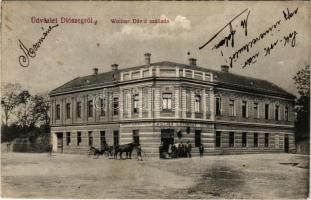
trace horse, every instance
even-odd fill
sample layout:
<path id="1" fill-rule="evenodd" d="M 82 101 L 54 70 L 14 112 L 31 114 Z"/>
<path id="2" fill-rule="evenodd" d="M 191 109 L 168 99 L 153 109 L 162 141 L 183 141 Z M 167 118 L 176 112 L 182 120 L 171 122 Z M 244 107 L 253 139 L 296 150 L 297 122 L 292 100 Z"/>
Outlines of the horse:
<path id="1" fill-rule="evenodd" d="M 95 147 L 91 146 L 89 150 L 89 155 L 94 154 L 92 155 L 96 156 L 97 159 L 98 157 L 103 155 L 105 151 L 103 150 L 96 149 Z"/>
<path id="2" fill-rule="evenodd" d="M 126 154 L 126 158 L 129 159 L 127 158 L 131 159 L 132 152 L 134 148 L 134 147 L 139 146 L 135 143 L 131 143 L 127 144 L 121 145 L 116 145 L 114 148 L 114 158 L 117 159 L 118 152 L 121 160 L 122 159 L 122 155 L 124 151 Z"/>

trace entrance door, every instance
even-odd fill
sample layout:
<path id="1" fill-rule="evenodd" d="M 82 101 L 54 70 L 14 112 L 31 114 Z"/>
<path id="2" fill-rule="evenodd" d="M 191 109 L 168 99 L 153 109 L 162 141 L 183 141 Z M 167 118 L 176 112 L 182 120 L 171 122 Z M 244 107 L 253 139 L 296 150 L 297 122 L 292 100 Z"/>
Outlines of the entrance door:
<path id="1" fill-rule="evenodd" d="M 58 152 L 62 153 L 63 151 L 63 133 L 57 133 L 57 152 Z"/>
<path id="2" fill-rule="evenodd" d="M 119 145 L 119 131 L 113 131 L 113 145 L 115 146 Z"/>
<path id="3" fill-rule="evenodd" d="M 174 143 L 174 129 L 162 129 L 161 132 L 161 143 L 163 148 L 162 149 L 163 151 L 168 152 L 168 149 L 170 144 L 173 145 Z"/>
<path id="4" fill-rule="evenodd" d="M 286 153 L 290 152 L 289 151 L 289 139 L 288 135 L 285 135 L 284 140 L 284 148 Z"/>

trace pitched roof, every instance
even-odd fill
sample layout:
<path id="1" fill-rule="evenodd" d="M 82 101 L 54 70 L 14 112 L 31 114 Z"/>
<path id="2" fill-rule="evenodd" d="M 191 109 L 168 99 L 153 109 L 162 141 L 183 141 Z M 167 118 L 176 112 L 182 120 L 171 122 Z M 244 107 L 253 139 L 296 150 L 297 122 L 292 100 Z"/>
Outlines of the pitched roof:
<path id="1" fill-rule="evenodd" d="M 151 66 L 162 66 L 175 67 L 177 66 L 181 68 L 191 69 L 195 69 L 206 72 L 213 73 L 214 81 L 222 87 L 254 91 L 270 93 L 287 97 L 294 98 L 294 96 L 283 89 L 272 83 L 268 81 L 239 75 L 230 72 L 226 72 L 209 69 L 199 66 L 193 67 L 189 65 L 166 61 L 151 63 Z M 101 73 L 96 75 L 90 75 L 82 77 L 78 77 L 51 91 L 49 95 L 55 95 L 58 93 L 64 93 L 73 91 L 77 91 L 81 89 L 93 88 L 94 87 L 99 87 L 119 82 L 121 72 L 127 72 L 125 71 L 135 70 L 143 68 L 149 68 L 148 64 L 134 67 Z"/>

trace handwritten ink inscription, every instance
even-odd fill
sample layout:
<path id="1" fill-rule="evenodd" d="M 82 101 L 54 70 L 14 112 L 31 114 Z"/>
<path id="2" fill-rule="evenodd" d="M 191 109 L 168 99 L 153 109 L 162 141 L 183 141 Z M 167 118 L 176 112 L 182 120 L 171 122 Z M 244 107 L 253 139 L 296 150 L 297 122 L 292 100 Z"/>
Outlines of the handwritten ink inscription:
<path id="1" fill-rule="evenodd" d="M 39 49 L 42 44 L 51 31 L 55 28 L 59 26 L 57 23 L 56 25 L 50 26 L 48 28 L 44 33 L 43 31 L 43 36 L 35 43 L 33 44 L 31 48 L 27 48 L 25 44 L 20 40 L 18 40 L 19 42 L 19 46 L 23 53 L 23 54 L 19 56 L 19 64 L 23 67 L 28 67 L 30 63 L 30 58 L 32 58 L 36 57 L 36 53 Z"/>
<path id="2" fill-rule="evenodd" d="M 229 66 L 232 68 L 237 62 L 241 63 L 241 67 L 244 68 L 252 64 L 256 63 L 258 59 L 265 57 L 269 55 L 278 48 L 281 48 L 283 42 L 283 47 L 290 43 L 290 47 L 295 47 L 296 43 L 296 38 L 298 34 L 296 30 L 295 30 L 276 39 L 270 39 L 274 34 L 279 32 L 281 28 L 281 24 L 289 22 L 298 12 L 298 8 L 292 11 L 288 8 L 285 10 L 283 10 L 283 18 L 275 20 L 268 28 L 263 31 L 253 38 L 249 39 L 247 42 L 243 42 L 244 39 L 247 39 L 249 26 L 248 25 L 248 20 L 251 13 L 249 9 L 245 9 L 231 20 L 223 27 L 212 37 L 198 49 L 201 50 L 210 44 L 213 44 L 210 50 L 214 51 L 219 50 L 222 57 L 228 57 L 223 60 L 227 63 L 229 59 Z M 272 42 L 262 49 L 256 51 L 256 48 L 258 48 L 258 44 L 268 40 L 272 40 Z M 241 28 L 239 29 L 235 29 L 233 28 L 235 24 L 239 24 Z M 237 34 L 242 30 L 243 32 L 241 37 L 237 37 Z M 229 54 L 225 56 L 224 51 L 229 49 Z M 226 35 L 218 40 L 221 33 Z M 238 39 L 240 39 L 240 45 L 236 46 Z M 229 32 L 229 34 L 224 34 L 225 30 Z M 246 55 L 245 61 L 241 61 Z M 251 50 L 255 51 L 255 53 L 251 53 Z M 251 54 L 250 56 L 247 54 Z"/>

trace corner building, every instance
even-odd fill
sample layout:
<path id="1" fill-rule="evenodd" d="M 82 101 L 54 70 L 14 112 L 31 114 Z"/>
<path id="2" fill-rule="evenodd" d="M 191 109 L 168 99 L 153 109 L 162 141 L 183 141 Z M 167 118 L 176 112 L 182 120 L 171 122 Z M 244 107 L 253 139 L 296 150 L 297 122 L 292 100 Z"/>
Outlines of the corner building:
<path id="1" fill-rule="evenodd" d="M 104 141 L 111 145 L 124 144 L 132 142 L 140 143 L 143 150 L 153 156 L 159 156 L 159 148 L 161 144 L 165 147 L 176 142 L 191 142 L 194 154 L 198 153 L 198 146 L 202 143 L 207 154 L 224 154 L 278 152 L 288 152 L 294 148 L 294 118 L 293 105 L 295 97 L 279 87 L 267 81 L 238 75 L 229 72 L 229 66 L 222 66 L 220 71 L 207 69 L 196 65 L 196 59 L 190 58 L 188 64 L 182 64 L 166 61 L 154 63 L 150 63 L 151 54 L 145 53 L 145 65 L 123 69 L 119 69 L 117 64 L 111 65 L 111 70 L 104 73 L 98 73 L 98 69 L 94 68 L 93 74 L 85 77 L 79 77 L 51 91 L 51 127 L 53 146 L 53 151 L 67 153 L 86 153 L 90 145 L 100 149 Z"/>

